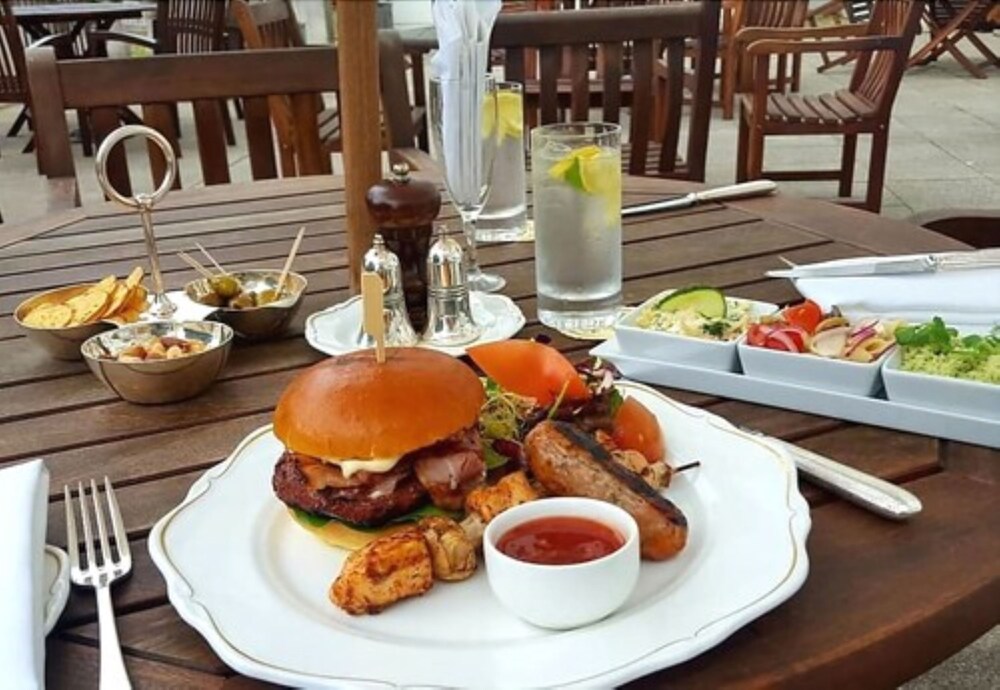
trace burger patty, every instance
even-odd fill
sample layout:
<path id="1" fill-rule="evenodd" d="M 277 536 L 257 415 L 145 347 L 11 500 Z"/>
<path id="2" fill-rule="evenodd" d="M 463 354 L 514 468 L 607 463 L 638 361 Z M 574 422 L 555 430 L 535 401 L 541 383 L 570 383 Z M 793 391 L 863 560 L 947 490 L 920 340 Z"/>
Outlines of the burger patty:
<path id="1" fill-rule="evenodd" d="M 415 509 L 427 501 L 427 492 L 417 480 L 412 471 L 411 463 L 402 461 L 391 471 L 382 476 L 374 475 L 378 480 L 344 488 L 313 488 L 300 467 L 297 454 L 286 451 L 279 460 L 275 468 L 272 480 L 273 489 L 278 498 L 288 505 L 316 514 L 366 526 L 380 526 L 393 518 Z"/>

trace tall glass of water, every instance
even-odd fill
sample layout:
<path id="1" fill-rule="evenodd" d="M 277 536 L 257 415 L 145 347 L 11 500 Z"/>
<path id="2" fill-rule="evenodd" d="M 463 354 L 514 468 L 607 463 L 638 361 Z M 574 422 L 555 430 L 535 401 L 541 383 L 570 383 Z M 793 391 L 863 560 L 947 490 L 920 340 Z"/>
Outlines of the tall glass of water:
<path id="1" fill-rule="evenodd" d="M 565 331 L 586 332 L 601 331 L 614 323 L 621 302 L 622 280 L 621 167 L 620 125 L 600 123 L 565 123 L 547 125 L 531 130 L 531 144 L 536 273 L 539 318 L 545 324 Z"/>
<path id="2" fill-rule="evenodd" d="M 498 291 L 505 286 L 505 280 L 500 276 L 484 273 L 478 265 L 476 223 L 485 203 L 491 184 L 497 145 L 496 85 L 491 75 L 485 75 L 481 92 L 477 93 L 475 80 L 434 78 L 430 79 L 429 110 L 430 128 L 437 157 L 442 166 L 449 196 L 460 215 L 468 249 L 468 265 L 467 278 L 470 289 L 486 292 Z M 445 125 L 446 116 L 450 121 Z"/>
<path id="3" fill-rule="evenodd" d="M 477 226 L 477 237 L 480 241 L 495 242 L 524 241 L 532 239 L 526 212 L 526 178 L 524 128 L 523 87 L 519 82 L 497 82 L 497 131 L 498 143 L 492 185 Z"/>

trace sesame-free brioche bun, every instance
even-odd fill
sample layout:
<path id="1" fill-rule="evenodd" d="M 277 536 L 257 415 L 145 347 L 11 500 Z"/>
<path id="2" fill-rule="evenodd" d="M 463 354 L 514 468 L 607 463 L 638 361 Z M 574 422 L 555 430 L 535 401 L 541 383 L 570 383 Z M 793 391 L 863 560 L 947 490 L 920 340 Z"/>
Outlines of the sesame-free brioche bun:
<path id="1" fill-rule="evenodd" d="M 420 348 L 387 348 L 385 363 L 377 363 L 374 349 L 334 357 L 311 367 L 295 378 L 281 396 L 274 415 L 274 434 L 293 452 L 320 458 L 351 458 L 362 459 L 395 457 L 431 445 L 475 424 L 485 397 L 483 386 L 473 370 L 458 360 L 439 352 Z"/>

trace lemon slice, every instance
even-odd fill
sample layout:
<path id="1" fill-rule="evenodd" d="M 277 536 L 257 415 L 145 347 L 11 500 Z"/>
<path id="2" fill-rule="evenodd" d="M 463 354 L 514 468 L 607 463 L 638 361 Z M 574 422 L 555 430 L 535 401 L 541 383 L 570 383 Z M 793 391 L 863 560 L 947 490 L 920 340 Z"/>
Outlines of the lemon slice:
<path id="1" fill-rule="evenodd" d="M 621 202 L 621 179 L 619 156 L 610 155 L 600 147 L 595 145 L 589 145 L 573 150 L 553 165 L 548 171 L 551 178 L 565 182 L 574 188 L 587 194 L 603 198 L 605 202 L 605 213 L 609 223 L 614 222 L 620 216 Z"/>
<path id="2" fill-rule="evenodd" d="M 499 91 L 496 98 L 496 108 L 491 107 L 492 103 L 488 100 L 483 104 L 481 123 L 481 133 L 484 138 L 495 132 L 498 138 L 519 137 L 523 135 L 523 106 L 520 94 L 508 91 Z M 494 118 L 499 115 L 499 127 Z"/>

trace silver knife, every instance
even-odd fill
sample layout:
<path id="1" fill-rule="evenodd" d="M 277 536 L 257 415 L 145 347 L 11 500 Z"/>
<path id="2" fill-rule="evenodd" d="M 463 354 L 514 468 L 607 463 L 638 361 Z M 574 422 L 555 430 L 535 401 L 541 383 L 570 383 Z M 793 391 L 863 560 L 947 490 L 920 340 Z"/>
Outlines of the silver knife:
<path id="1" fill-rule="evenodd" d="M 768 277 L 789 278 L 815 278 L 865 276 L 878 276 L 934 272 L 941 270 L 952 270 L 1000 266 L 1000 248 L 974 251 L 951 252 L 912 256 L 890 257 L 872 257 L 870 261 L 849 260 L 835 261 L 812 265 L 794 266 L 787 269 L 773 270 L 767 272 Z"/>
<path id="2" fill-rule="evenodd" d="M 909 519 L 921 512 L 923 504 L 914 494 L 896 485 L 785 441 L 754 430 L 740 427 L 746 432 L 772 441 L 780 445 L 790 453 L 798 469 L 807 479 L 841 497 L 884 518 L 900 521 Z"/>
<path id="3" fill-rule="evenodd" d="M 689 207 L 708 201 L 719 201 L 770 194 L 776 190 L 777 186 L 774 181 L 761 179 L 733 185 L 704 190 L 669 199 L 622 207 L 622 216 L 624 217 Z"/>

